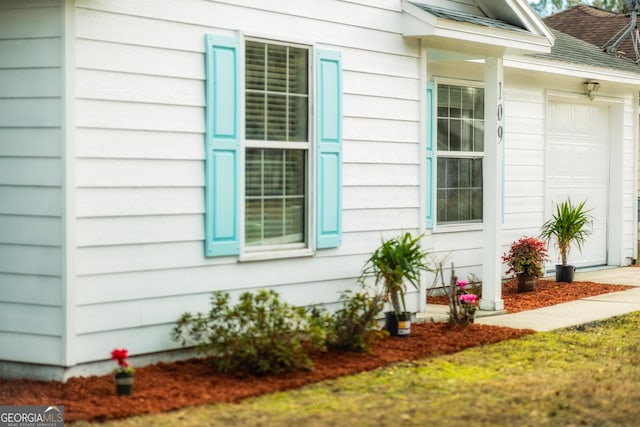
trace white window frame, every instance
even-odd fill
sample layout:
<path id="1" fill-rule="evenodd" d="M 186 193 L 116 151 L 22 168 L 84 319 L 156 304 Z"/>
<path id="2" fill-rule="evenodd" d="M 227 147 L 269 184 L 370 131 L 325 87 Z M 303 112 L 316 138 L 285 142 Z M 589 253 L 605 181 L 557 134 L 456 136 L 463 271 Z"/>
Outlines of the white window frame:
<path id="1" fill-rule="evenodd" d="M 484 152 L 464 151 L 442 151 L 438 150 L 437 132 L 438 120 L 437 106 L 438 100 L 438 87 L 442 84 L 465 87 L 471 87 L 484 89 L 484 83 L 480 81 L 459 79 L 454 79 L 443 77 L 434 77 L 434 109 L 433 114 L 435 115 L 433 123 L 435 127 L 433 145 L 434 143 L 433 182 L 433 233 L 472 231 L 478 231 L 483 229 L 484 223 L 484 214 L 482 221 L 470 223 L 456 223 L 446 224 L 438 223 L 438 159 L 442 157 L 459 158 L 482 158 L 483 162 L 483 174 L 484 176 Z M 485 189 L 483 176 L 483 205 L 484 203 L 484 193 Z"/>
<path id="2" fill-rule="evenodd" d="M 314 59 L 315 48 L 312 44 L 258 36 L 242 36 L 240 49 L 241 57 L 240 97 L 241 107 L 240 133 L 241 137 L 240 156 L 241 173 L 240 178 L 240 220 L 239 229 L 240 247 L 239 262 L 314 256 L 315 236 L 313 232 L 315 228 L 315 205 L 314 201 L 315 175 L 315 153 L 314 100 L 315 74 Z M 307 122 L 308 142 L 271 141 L 262 141 L 248 140 L 246 136 L 246 72 L 245 68 L 246 54 L 246 43 L 252 41 L 267 44 L 301 48 L 306 49 L 308 53 L 307 75 L 308 93 L 308 111 Z M 246 152 L 247 148 L 306 150 L 306 182 L 304 242 L 287 244 L 258 246 L 254 247 L 246 245 L 245 237 L 246 217 L 245 207 L 246 201 Z"/>

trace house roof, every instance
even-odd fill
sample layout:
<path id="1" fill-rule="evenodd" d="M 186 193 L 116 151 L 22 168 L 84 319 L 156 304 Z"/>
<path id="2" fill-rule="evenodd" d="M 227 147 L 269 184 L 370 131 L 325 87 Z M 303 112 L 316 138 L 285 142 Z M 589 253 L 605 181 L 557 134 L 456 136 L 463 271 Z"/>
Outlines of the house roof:
<path id="1" fill-rule="evenodd" d="M 463 2 L 455 2 L 447 0 L 403 0 L 403 35 L 407 37 L 416 37 L 426 41 L 428 46 L 440 49 L 471 53 L 480 57 L 490 55 L 537 53 L 549 52 L 550 47 L 553 43 L 553 35 L 541 20 L 524 0 L 494 0 L 490 2 L 475 0 Z"/>
<path id="2" fill-rule="evenodd" d="M 593 7 L 581 4 L 557 13 L 548 17 L 544 18 L 544 23 L 551 28 L 561 31 L 572 36 L 590 43 L 601 48 L 611 44 L 616 39 L 630 22 L 630 15 L 606 11 Z M 635 60 L 635 55 L 632 41 L 630 37 L 626 37 L 618 47 L 618 54 L 633 61 Z"/>
<path id="3" fill-rule="evenodd" d="M 528 56 L 554 61 L 608 69 L 633 73 L 640 74 L 640 66 L 626 59 L 618 58 L 605 52 L 598 46 L 592 44 L 580 39 L 556 30 L 552 30 L 555 37 L 555 43 L 550 53 L 536 54 L 532 54 Z"/>
<path id="4" fill-rule="evenodd" d="M 479 25 L 491 28 L 513 31 L 524 32 L 528 32 L 526 29 L 520 26 L 513 25 L 503 21 L 484 16 L 480 16 L 460 11 L 457 11 L 431 5 L 415 2 L 411 2 L 421 9 L 437 17 L 470 24 Z"/>

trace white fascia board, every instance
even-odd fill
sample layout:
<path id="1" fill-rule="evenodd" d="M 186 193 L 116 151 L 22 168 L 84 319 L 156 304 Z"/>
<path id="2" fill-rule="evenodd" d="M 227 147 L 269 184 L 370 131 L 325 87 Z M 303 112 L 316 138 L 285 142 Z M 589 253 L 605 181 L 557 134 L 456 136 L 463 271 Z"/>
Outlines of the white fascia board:
<path id="1" fill-rule="evenodd" d="M 552 46 L 555 42 L 555 38 L 553 34 L 531 7 L 526 0 L 504 0 L 507 4 L 531 32 L 544 36 Z"/>
<path id="2" fill-rule="evenodd" d="M 525 33 L 519 34 L 515 32 L 489 28 L 484 28 L 470 24 L 441 19 L 423 10 L 407 1 L 403 0 L 403 36 L 420 38 L 432 36 L 468 42 L 474 44 L 481 44 L 491 47 L 509 49 L 523 53 L 549 53 L 553 42 L 546 37 L 534 34 Z"/>
<path id="3" fill-rule="evenodd" d="M 518 34 L 513 32 L 496 29 L 487 29 L 479 32 L 478 27 L 470 24 L 460 23 L 449 21 L 440 21 L 436 27 L 433 35 L 445 38 L 449 38 L 468 42 L 485 44 L 529 53 L 549 53 L 552 46 L 545 37 L 530 34 Z"/>
<path id="4" fill-rule="evenodd" d="M 592 67 L 584 65 L 566 63 L 562 63 L 557 61 L 542 60 L 538 58 L 516 57 L 504 57 L 504 63 L 505 67 L 545 73 L 554 74 L 559 74 L 565 76 L 597 80 L 632 85 L 640 85 L 640 74 L 630 73 L 619 70 Z"/>

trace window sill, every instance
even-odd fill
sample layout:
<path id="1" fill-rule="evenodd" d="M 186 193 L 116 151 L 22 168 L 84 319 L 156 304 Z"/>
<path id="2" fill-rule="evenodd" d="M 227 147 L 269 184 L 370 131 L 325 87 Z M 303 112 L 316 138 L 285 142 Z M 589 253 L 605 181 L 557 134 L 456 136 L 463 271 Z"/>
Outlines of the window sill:
<path id="1" fill-rule="evenodd" d="M 256 252 L 245 252 L 239 256 L 239 262 L 250 262 L 283 259 L 291 258 L 310 257 L 316 254 L 311 248 L 303 248 L 301 249 L 277 250 L 268 250 Z"/>
<path id="2" fill-rule="evenodd" d="M 483 223 L 475 223 L 473 224 L 464 224 L 444 225 L 436 226 L 433 230 L 433 234 L 450 233 L 458 232 L 479 231 L 483 230 Z"/>

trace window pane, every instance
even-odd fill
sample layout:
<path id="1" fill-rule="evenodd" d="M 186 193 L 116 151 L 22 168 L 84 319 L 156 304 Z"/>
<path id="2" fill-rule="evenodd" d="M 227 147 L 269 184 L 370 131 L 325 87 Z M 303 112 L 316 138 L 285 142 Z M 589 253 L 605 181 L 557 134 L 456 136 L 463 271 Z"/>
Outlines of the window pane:
<path id="1" fill-rule="evenodd" d="M 308 69 L 308 52 L 306 49 L 289 47 L 289 87 L 288 92 L 296 94 L 308 94 L 308 81 L 307 77 Z"/>
<path id="2" fill-rule="evenodd" d="M 471 119 L 473 118 L 474 110 L 474 96 L 475 88 L 462 88 L 461 93 L 461 117 Z"/>
<path id="3" fill-rule="evenodd" d="M 285 226 L 284 243 L 295 243 L 304 241 L 303 239 L 302 230 L 304 230 L 305 224 L 305 206 L 303 197 L 299 197 L 292 199 L 287 199 L 285 210 Z"/>
<path id="4" fill-rule="evenodd" d="M 466 119 L 462 121 L 462 131 L 461 144 L 462 142 L 461 151 L 468 152 L 473 151 L 474 131 L 473 120 Z"/>
<path id="5" fill-rule="evenodd" d="M 263 168 L 264 172 L 263 181 L 263 196 L 284 196 L 284 180 L 283 159 L 284 152 L 277 150 L 264 150 L 264 163 Z"/>
<path id="6" fill-rule="evenodd" d="M 462 124 L 461 120 L 453 119 L 450 122 L 450 144 L 449 151 L 461 151 L 462 135 Z"/>
<path id="7" fill-rule="evenodd" d="M 251 246 L 259 243 L 262 239 L 263 234 L 262 225 L 262 200 L 246 200 L 245 207 L 245 241 L 247 245 Z"/>
<path id="8" fill-rule="evenodd" d="M 462 117 L 462 88 L 454 86 L 450 86 L 449 93 L 450 94 L 449 105 L 450 117 L 454 118 L 458 118 Z"/>
<path id="9" fill-rule="evenodd" d="M 303 151 L 292 151 L 287 151 L 286 162 L 286 190 L 285 194 L 288 196 L 300 196 L 305 194 L 305 174 L 306 164 Z"/>
<path id="10" fill-rule="evenodd" d="M 306 219 L 306 151 L 299 150 L 258 149 L 246 149 L 246 196 L 245 243 L 250 246 L 261 246 L 305 242 Z"/>
<path id="11" fill-rule="evenodd" d="M 284 211 L 283 200 L 281 199 L 271 200 L 269 199 L 264 201 L 264 244 L 276 244 L 283 243 L 278 238 L 283 236 Z"/>
<path id="12" fill-rule="evenodd" d="M 438 119 L 437 124 L 437 150 L 444 150 L 449 151 L 449 120 L 445 118 L 446 119 Z"/>
<path id="13" fill-rule="evenodd" d="M 439 85 L 437 93 L 438 100 L 437 101 L 437 113 L 438 117 L 450 117 L 449 110 L 449 85 Z"/>
<path id="14" fill-rule="evenodd" d="M 245 178 L 246 196 L 262 196 L 262 150 L 248 149 L 246 152 Z"/>
<path id="15" fill-rule="evenodd" d="M 482 88 L 474 88 L 474 118 L 478 120 L 484 120 L 484 92 Z"/>
<path id="16" fill-rule="evenodd" d="M 482 164 L 482 159 L 473 159 L 471 163 L 471 172 L 472 178 L 471 185 L 472 187 L 482 189 L 483 185 Z"/>
<path id="17" fill-rule="evenodd" d="M 439 157 L 437 164 L 438 168 L 437 201 L 437 219 L 439 224 L 450 223 L 477 222 L 482 220 L 482 158 L 449 158 Z"/>
<path id="18" fill-rule="evenodd" d="M 473 127 L 474 125 L 474 147 L 473 151 L 480 152 L 484 152 L 484 122 L 482 121 L 474 120 Z"/>
<path id="19" fill-rule="evenodd" d="M 286 96 L 274 95 L 268 95 L 267 100 L 267 140 L 274 141 L 287 141 L 286 132 L 286 121 L 287 107 Z"/>
<path id="20" fill-rule="evenodd" d="M 267 45 L 267 52 L 268 63 L 267 76 L 267 91 L 283 92 L 287 91 L 287 46 Z"/>
<path id="21" fill-rule="evenodd" d="M 246 138 L 252 140 L 265 140 L 265 108 L 264 103 L 265 99 L 263 94 L 259 93 L 247 93 L 246 98 Z"/>
<path id="22" fill-rule="evenodd" d="M 291 96 L 289 99 L 289 106 L 288 141 L 301 142 L 308 142 L 308 131 L 307 127 L 308 115 L 308 98 L 306 97 Z"/>
<path id="23" fill-rule="evenodd" d="M 266 45 L 262 43 L 252 42 L 247 42 L 246 47 L 246 89 L 265 90 L 265 82 L 264 78 L 265 72 L 265 49 Z"/>

